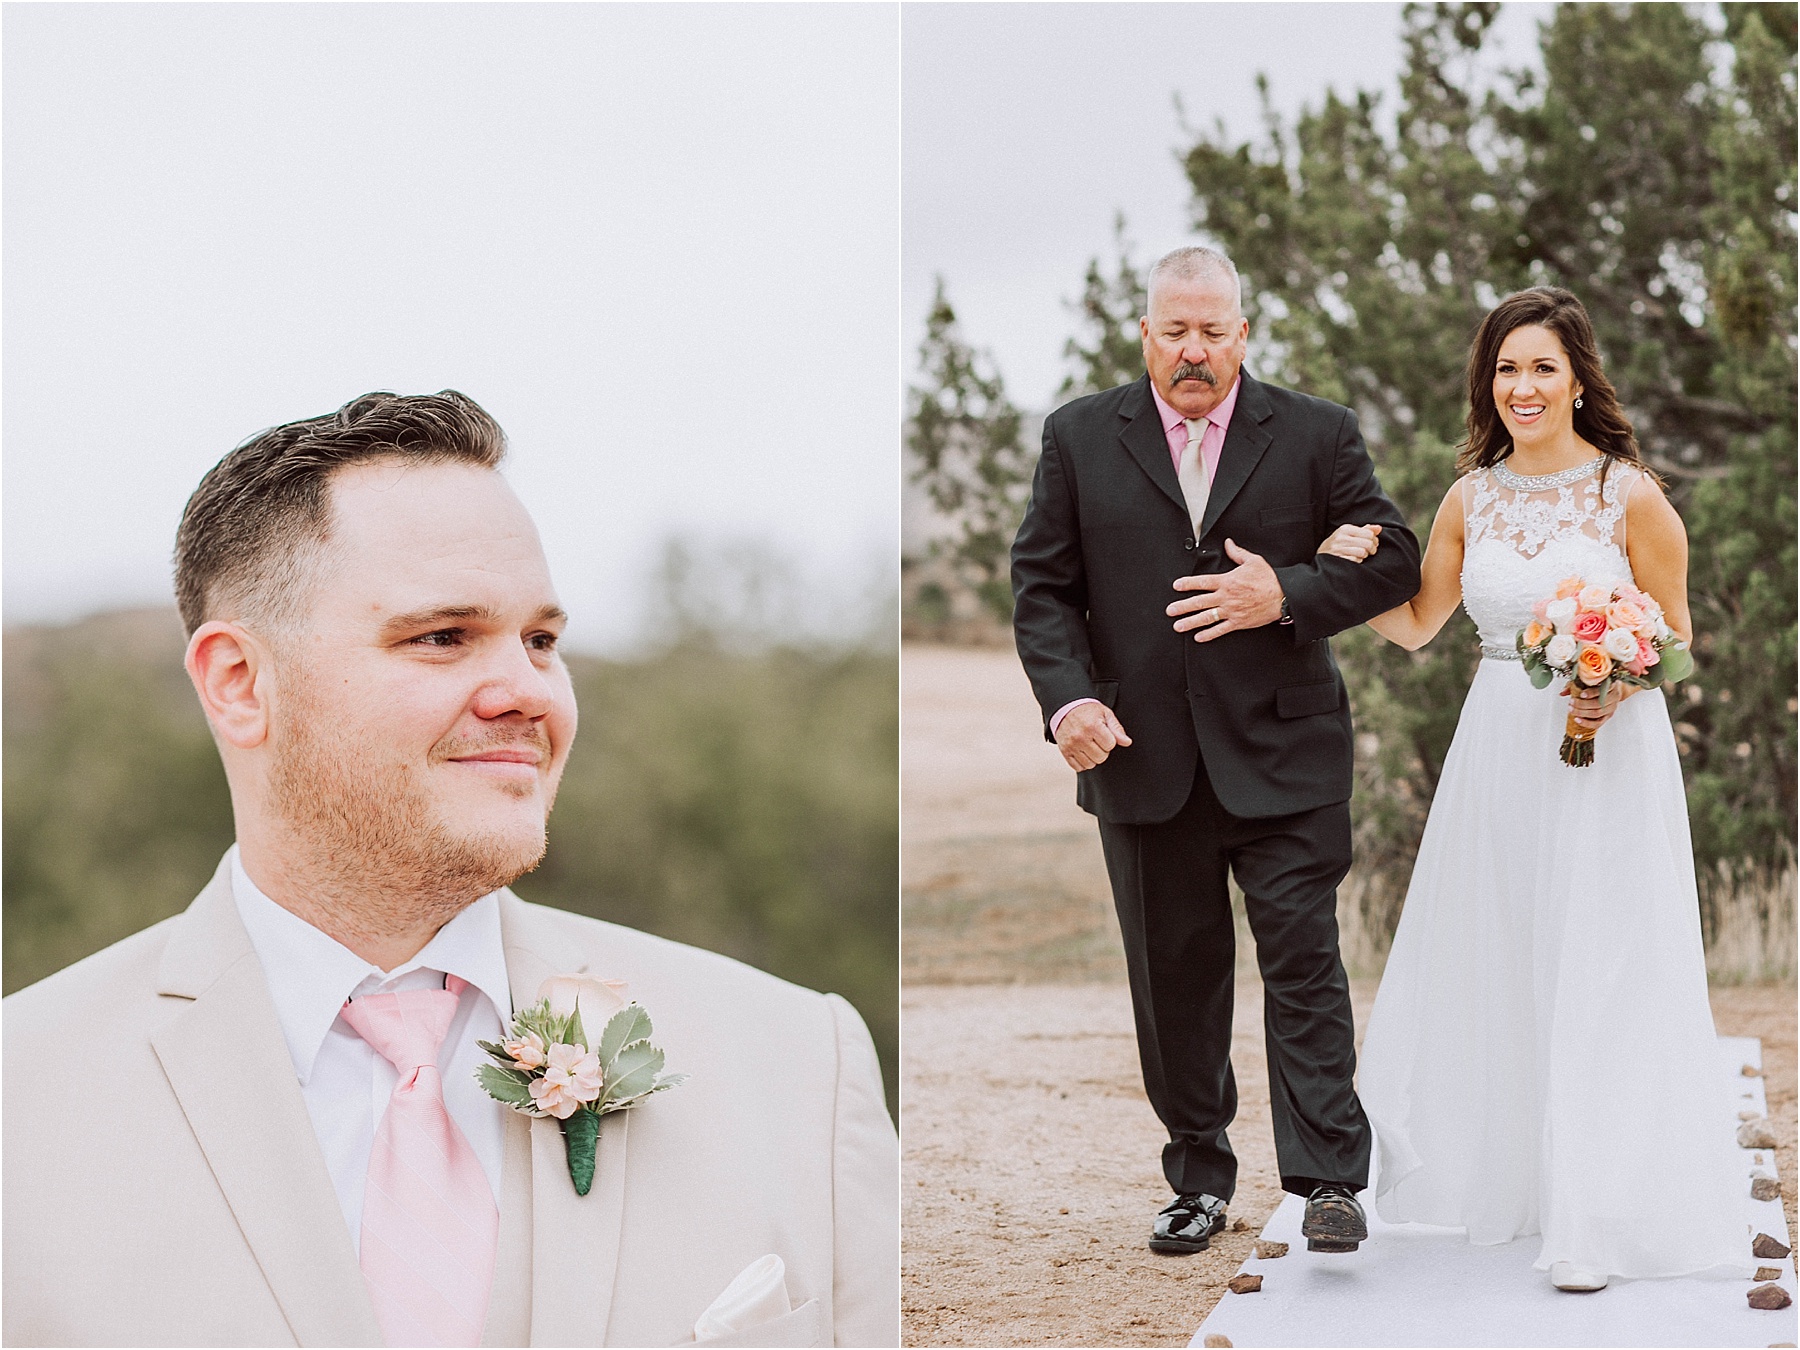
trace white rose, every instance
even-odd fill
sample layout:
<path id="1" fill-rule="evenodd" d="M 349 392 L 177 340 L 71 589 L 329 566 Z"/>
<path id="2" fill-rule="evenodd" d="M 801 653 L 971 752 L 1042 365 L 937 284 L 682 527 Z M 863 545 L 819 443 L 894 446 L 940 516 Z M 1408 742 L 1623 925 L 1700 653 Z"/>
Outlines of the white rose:
<path id="1" fill-rule="evenodd" d="M 1658 642 L 1665 642 L 1673 636 L 1673 632 L 1662 615 L 1658 613 L 1655 620 L 1655 637 Z"/>
<path id="2" fill-rule="evenodd" d="M 1579 607 L 1574 597 L 1569 597 L 1552 601 L 1546 608 L 1545 615 L 1559 635 L 1568 633 Z"/>
<path id="3" fill-rule="evenodd" d="M 1545 658 L 1548 664 L 1558 667 L 1565 666 L 1575 658 L 1578 644 L 1573 636 L 1565 633 L 1560 633 L 1549 641 L 1545 650 Z"/>
<path id="4" fill-rule="evenodd" d="M 549 1000 L 552 1013 L 559 1017 L 566 1017 L 576 1009 L 578 1000 L 584 1029 L 595 1037 L 611 1016 L 629 1002 L 626 982 L 616 980 L 605 980 L 585 975 L 574 974 L 553 976 L 545 980 L 539 991 L 539 998 Z"/>
<path id="5" fill-rule="evenodd" d="M 1589 585 L 1580 590 L 1577 597 L 1580 608 L 1592 610 L 1604 610 L 1612 599 L 1612 591 L 1610 587 L 1595 585 Z"/>
<path id="6" fill-rule="evenodd" d="M 1631 630 L 1619 628 L 1609 630 L 1601 644 L 1603 650 L 1616 661 L 1623 662 L 1635 659 L 1638 651 L 1638 639 Z"/>

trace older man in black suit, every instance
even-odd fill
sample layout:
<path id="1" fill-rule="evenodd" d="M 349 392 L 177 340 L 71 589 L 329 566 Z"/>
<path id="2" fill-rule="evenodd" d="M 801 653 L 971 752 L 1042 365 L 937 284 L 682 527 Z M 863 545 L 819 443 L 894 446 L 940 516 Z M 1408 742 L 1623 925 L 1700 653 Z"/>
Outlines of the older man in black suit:
<path id="1" fill-rule="evenodd" d="M 1410 599 L 1419 589 L 1419 546 L 1401 514 L 1380 488 L 1351 410 L 1256 380 L 1241 370 L 1248 334 L 1234 265 L 1212 249 L 1179 248 L 1151 268 L 1147 314 L 1140 322 L 1147 375 L 1134 383 L 1070 402 L 1047 419 L 1031 499 L 1012 551 L 1017 646 L 1053 739 L 1078 775 L 1078 802 L 1097 817 L 1124 939 L 1146 1092 L 1171 1136 L 1162 1161 L 1176 1199 L 1156 1217 L 1150 1248 L 1171 1254 L 1200 1251 L 1224 1225 L 1237 1167 L 1225 1133 L 1237 1106 L 1230 1051 L 1235 943 L 1226 874 L 1242 887 L 1265 988 L 1265 1022 L 1275 1138 L 1283 1188 L 1309 1199 L 1303 1229 L 1312 1250 L 1352 1251 L 1367 1233 L 1356 1193 L 1366 1187 L 1371 1131 L 1355 1094 L 1352 1010 L 1336 940 L 1335 889 L 1349 868 L 1352 731 L 1345 690 L 1326 639 Z M 1360 564 L 1315 551 L 1338 525 L 1381 525 L 1381 550 Z"/>

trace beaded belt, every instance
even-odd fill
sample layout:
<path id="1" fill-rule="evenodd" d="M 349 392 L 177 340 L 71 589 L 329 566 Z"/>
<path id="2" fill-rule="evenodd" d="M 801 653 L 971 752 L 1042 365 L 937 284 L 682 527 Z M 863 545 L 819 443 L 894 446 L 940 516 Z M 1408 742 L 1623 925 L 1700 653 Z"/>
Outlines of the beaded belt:
<path id="1" fill-rule="evenodd" d="M 1505 648 L 1483 644 L 1480 649 L 1482 658 L 1487 659 L 1518 662 L 1523 660 L 1515 648 Z"/>

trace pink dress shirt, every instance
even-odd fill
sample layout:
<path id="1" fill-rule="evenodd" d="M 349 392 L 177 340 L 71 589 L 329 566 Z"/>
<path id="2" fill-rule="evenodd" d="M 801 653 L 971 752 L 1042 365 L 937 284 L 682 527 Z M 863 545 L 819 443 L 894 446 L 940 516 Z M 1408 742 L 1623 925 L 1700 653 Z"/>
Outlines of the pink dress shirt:
<path id="1" fill-rule="evenodd" d="M 1241 377 L 1235 380 L 1228 393 L 1205 417 L 1207 425 L 1202 437 L 1201 460 L 1209 485 L 1214 479 L 1241 384 Z M 1153 399 L 1162 422 L 1173 465 L 1179 471 L 1180 461 L 1188 443 L 1188 430 L 1183 415 L 1164 400 L 1152 381 L 1150 386 Z M 1052 738 L 1067 712 L 1082 704 L 1099 701 L 1092 698 L 1081 698 L 1064 705 L 1051 718 L 1049 727 Z"/>

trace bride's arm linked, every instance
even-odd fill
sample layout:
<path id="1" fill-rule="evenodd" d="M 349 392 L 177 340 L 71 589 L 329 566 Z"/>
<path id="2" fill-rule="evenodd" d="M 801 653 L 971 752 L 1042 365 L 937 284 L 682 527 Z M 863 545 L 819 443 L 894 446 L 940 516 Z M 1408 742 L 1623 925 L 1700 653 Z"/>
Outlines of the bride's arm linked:
<path id="1" fill-rule="evenodd" d="M 1437 634 L 1461 601 L 1460 578 L 1464 545 L 1464 514 L 1461 479 L 1450 488 L 1437 513 L 1421 566 L 1421 589 L 1410 601 L 1367 621 L 1368 625 L 1387 640 L 1414 651 Z M 1343 526 L 1320 545 L 1319 550 L 1359 562 L 1378 548 L 1379 527 Z"/>

